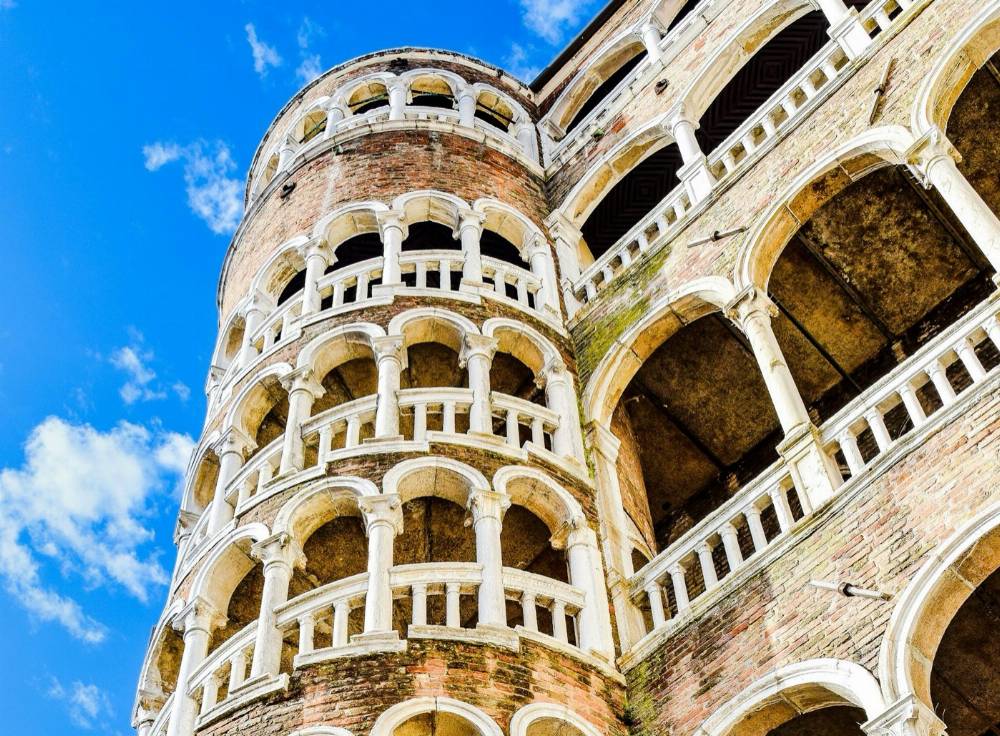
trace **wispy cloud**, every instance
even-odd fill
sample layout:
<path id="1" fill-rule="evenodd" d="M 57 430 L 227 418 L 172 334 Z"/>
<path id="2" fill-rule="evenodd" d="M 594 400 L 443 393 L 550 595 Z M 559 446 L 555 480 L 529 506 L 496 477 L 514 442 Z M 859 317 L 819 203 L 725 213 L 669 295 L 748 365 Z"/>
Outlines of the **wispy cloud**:
<path id="1" fill-rule="evenodd" d="M 50 416 L 34 428 L 26 442 L 21 467 L 0 469 L 0 576 L 9 595 L 37 620 L 60 623 L 73 637 L 94 644 L 106 638 L 106 627 L 87 615 L 75 599 L 42 580 L 41 562 L 48 559 L 56 565 L 64 580 L 77 577 L 87 587 L 119 587 L 141 602 L 148 601 L 150 589 L 166 584 L 169 578 L 154 552 L 147 549 L 154 536 L 146 524 L 158 495 L 173 492 L 194 444 L 189 436 L 121 421 L 109 431 L 101 431 L 87 424 L 75 424 Z"/>
<path id="2" fill-rule="evenodd" d="M 98 686 L 75 681 L 68 687 L 64 687 L 60 681 L 53 677 L 47 692 L 48 697 L 62 702 L 66 705 L 71 720 L 76 726 L 88 730 L 92 729 L 98 722 L 101 717 L 111 717 L 113 713 L 109 698 Z"/>
<path id="3" fill-rule="evenodd" d="M 0 11 L 10 10 L 16 8 L 18 4 L 13 0 L 0 0 Z"/>
<path id="4" fill-rule="evenodd" d="M 521 45 L 515 42 L 511 44 L 511 48 L 504 60 L 504 66 L 516 77 L 524 81 L 529 82 L 535 78 L 541 70 L 538 65 L 530 63 L 529 52 Z"/>
<path id="5" fill-rule="evenodd" d="M 241 181 L 231 176 L 237 168 L 227 145 L 219 140 L 212 143 L 202 140 L 182 146 L 173 142 L 154 142 L 143 147 L 145 169 L 156 172 L 165 165 L 182 160 L 188 204 L 192 211 L 207 224 L 215 234 L 229 234 L 236 228 L 242 215 Z"/>
<path id="6" fill-rule="evenodd" d="M 142 333 L 131 327 L 129 331 L 131 339 L 129 344 L 112 350 L 108 360 L 111 364 L 126 375 L 126 381 L 118 390 L 123 401 L 129 405 L 139 402 L 155 401 L 165 399 L 168 394 L 167 387 L 157 380 L 158 376 L 151 364 L 155 357 L 153 351 L 145 346 Z M 168 388 L 182 401 L 186 401 L 190 395 L 190 388 L 181 381 L 174 381 Z"/>
<path id="7" fill-rule="evenodd" d="M 522 11 L 522 20 L 527 27 L 547 42 L 551 44 L 557 44 L 562 40 L 566 30 L 578 24 L 591 7 L 593 1 L 581 2 L 574 0 L 520 0 Z"/>
<path id="8" fill-rule="evenodd" d="M 274 47 L 267 44 L 259 39 L 255 27 L 253 23 L 246 23 L 245 29 L 247 40 L 251 48 L 254 64 L 254 69 L 257 74 L 262 77 L 266 76 L 269 68 L 281 66 L 283 60 Z"/>
<path id="9" fill-rule="evenodd" d="M 319 53 L 310 53 L 312 43 L 317 39 L 324 37 L 326 33 L 324 28 L 307 17 L 303 17 L 296 36 L 300 59 L 300 63 L 296 70 L 297 77 L 304 83 L 310 82 L 321 74 L 323 70 L 321 59 Z"/>

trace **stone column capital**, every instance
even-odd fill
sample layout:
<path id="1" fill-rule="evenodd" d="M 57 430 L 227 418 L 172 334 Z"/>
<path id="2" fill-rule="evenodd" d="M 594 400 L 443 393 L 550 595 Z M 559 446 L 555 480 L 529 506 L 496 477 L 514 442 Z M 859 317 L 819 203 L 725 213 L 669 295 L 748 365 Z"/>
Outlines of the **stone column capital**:
<path id="1" fill-rule="evenodd" d="M 547 118 L 540 123 L 541 128 L 550 139 L 557 141 L 563 139 L 567 132 L 551 118 Z"/>
<path id="2" fill-rule="evenodd" d="M 545 220 L 545 224 L 552 236 L 557 239 L 560 239 L 575 246 L 578 241 L 583 238 L 581 230 L 577 227 L 564 215 L 561 212 L 555 211 Z"/>
<path id="3" fill-rule="evenodd" d="M 286 532 L 280 532 L 253 544 L 250 551 L 251 557 L 259 561 L 264 565 L 265 571 L 272 565 L 280 565 L 290 569 L 304 566 L 305 558 L 299 544 Z"/>
<path id="4" fill-rule="evenodd" d="M 934 164 L 942 162 L 958 164 L 962 159 L 961 155 L 948 138 L 944 131 L 935 126 L 922 135 L 904 154 L 905 161 L 910 169 L 918 178 L 925 188 L 930 188 L 929 171 Z"/>
<path id="5" fill-rule="evenodd" d="M 171 622 L 172 627 L 177 631 L 185 635 L 199 631 L 210 634 L 213 629 L 225 624 L 226 617 L 204 598 L 200 597 L 195 597 L 176 613 Z"/>
<path id="6" fill-rule="evenodd" d="M 314 371 L 311 367 L 302 367 L 294 370 L 279 379 L 282 386 L 288 393 L 290 397 L 296 392 L 305 391 L 312 395 L 313 399 L 318 399 L 324 394 L 326 390 L 317 378 Z"/>
<path id="7" fill-rule="evenodd" d="M 754 286 L 749 286 L 740 292 L 724 307 L 723 311 L 728 318 L 741 324 L 754 315 L 763 314 L 770 318 L 778 317 L 779 312 L 776 306 L 763 291 Z"/>
<path id="8" fill-rule="evenodd" d="M 550 250 L 548 242 L 541 233 L 533 232 L 529 232 L 525 237 L 521 250 L 528 259 L 535 255 L 540 253 L 549 256 Z"/>
<path id="9" fill-rule="evenodd" d="M 491 362 L 498 348 L 498 340 L 493 337 L 468 333 L 464 335 L 461 349 L 459 357 L 459 364 L 460 368 L 465 368 L 471 358 L 480 357 L 484 357 Z"/>
<path id="10" fill-rule="evenodd" d="M 577 545 L 596 546 L 597 542 L 596 533 L 588 526 L 585 516 L 578 514 L 567 520 L 551 535 L 550 542 L 554 549 L 567 550 Z"/>
<path id="11" fill-rule="evenodd" d="M 376 359 L 376 363 L 380 364 L 384 360 L 395 360 L 405 367 L 406 361 L 406 349 L 403 336 L 395 336 L 384 336 L 372 338 L 372 348 Z"/>
<path id="12" fill-rule="evenodd" d="M 885 712 L 861 725 L 862 730 L 869 736 L 945 736 L 946 726 L 933 710 L 913 695 L 907 695 L 891 705 Z"/>
<path id="13" fill-rule="evenodd" d="M 478 93 L 474 86 L 469 84 L 467 84 L 460 87 L 456 96 L 456 100 L 460 100 L 464 97 L 471 97 L 475 100 L 478 99 Z"/>
<path id="14" fill-rule="evenodd" d="M 389 525 L 397 536 L 403 532 L 402 502 L 398 494 L 381 494 L 374 496 L 366 496 L 359 499 L 358 505 L 364 517 L 366 525 L 366 534 L 371 535 L 371 531 L 374 526 L 381 524 Z"/>
<path id="15" fill-rule="evenodd" d="M 487 489 L 480 489 L 470 492 L 467 504 L 467 508 L 472 514 L 474 522 L 489 518 L 501 521 L 511 504 L 511 499 L 507 494 Z"/>
<path id="16" fill-rule="evenodd" d="M 460 237 L 463 230 L 470 229 L 474 229 L 477 235 L 481 234 L 486 217 L 484 214 L 471 209 L 461 208 L 456 213 L 455 226 L 453 229 L 453 234 L 456 238 Z"/>
<path id="17" fill-rule="evenodd" d="M 185 538 L 191 535 L 195 526 L 200 518 L 199 514 L 189 511 L 182 510 L 179 514 L 175 527 L 173 539 L 176 546 Z"/>
<path id="18" fill-rule="evenodd" d="M 621 444 L 621 442 L 613 433 L 609 427 L 606 427 L 593 420 L 587 427 L 587 434 L 588 440 L 591 446 L 610 463 L 615 463 L 617 459 Z"/>
<path id="19" fill-rule="evenodd" d="M 322 237 L 318 236 L 309 239 L 307 242 L 298 247 L 298 251 L 301 257 L 306 260 L 317 255 L 323 257 L 327 265 L 334 261 L 334 253 L 327 240 Z"/>
<path id="20" fill-rule="evenodd" d="M 275 301 L 267 294 L 259 289 L 254 289 L 248 296 L 244 305 L 240 310 L 240 314 L 246 319 L 250 313 L 254 311 L 266 313 L 272 310 L 276 307 Z"/>
<path id="21" fill-rule="evenodd" d="M 680 124 L 686 123 L 691 125 L 692 129 L 696 130 L 700 127 L 699 121 L 695 119 L 691 113 L 689 105 L 685 101 L 681 100 L 670 108 L 663 119 L 665 125 L 669 130 L 671 135 L 676 138 L 675 129 Z"/>
<path id="22" fill-rule="evenodd" d="M 384 241 L 387 229 L 397 229 L 401 234 L 403 240 L 408 236 L 408 227 L 405 221 L 405 213 L 397 210 L 388 210 L 376 213 L 376 219 L 379 229 L 380 238 Z"/>
<path id="23" fill-rule="evenodd" d="M 232 426 L 224 430 L 219 438 L 213 443 L 212 448 L 216 455 L 221 459 L 224 454 L 233 453 L 244 455 L 257 447 L 257 443 L 238 427 Z"/>

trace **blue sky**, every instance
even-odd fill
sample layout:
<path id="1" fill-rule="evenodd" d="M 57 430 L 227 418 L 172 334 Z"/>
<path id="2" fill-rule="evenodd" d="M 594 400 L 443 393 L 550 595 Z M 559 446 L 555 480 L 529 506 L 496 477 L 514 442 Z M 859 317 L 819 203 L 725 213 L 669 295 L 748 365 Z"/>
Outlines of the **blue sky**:
<path id="1" fill-rule="evenodd" d="M 243 178 L 259 138 L 278 109 L 312 74 L 361 53 L 402 44 L 441 47 L 474 54 L 528 79 L 596 12 L 599 1 L 533 0 L 349 3 L 250 2 L 161 3 L 0 0 L 0 402 L 0 625 L 0 709 L 7 734 L 127 733 L 135 683 L 150 628 L 162 606 L 174 554 L 172 542 L 180 470 L 204 418 L 203 384 L 216 332 L 214 293 L 221 260 L 240 212 Z"/>

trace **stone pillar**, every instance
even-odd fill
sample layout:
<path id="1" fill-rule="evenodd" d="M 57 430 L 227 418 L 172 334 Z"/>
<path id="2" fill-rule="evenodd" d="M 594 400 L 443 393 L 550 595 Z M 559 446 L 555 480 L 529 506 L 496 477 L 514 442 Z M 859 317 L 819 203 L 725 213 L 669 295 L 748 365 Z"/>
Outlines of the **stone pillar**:
<path id="1" fill-rule="evenodd" d="M 393 565 L 393 546 L 395 536 L 402 532 L 402 514 L 400 497 L 394 493 L 364 497 L 359 500 L 359 506 L 364 516 L 368 541 L 368 589 L 365 605 L 364 637 L 368 639 L 394 639 L 398 637 L 392 627 L 392 593 L 390 581 L 390 572 Z"/>
<path id="2" fill-rule="evenodd" d="M 296 142 L 291 136 L 287 136 L 279 149 L 279 156 L 277 168 L 277 172 L 285 172 L 289 169 L 296 150 Z"/>
<path id="3" fill-rule="evenodd" d="M 946 726 L 930 707 L 926 705 L 914 695 L 909 695 L 902 698 L 892 705 L 883 713 L 861 725 L 862 730 L 869 736 L 946 736 Z"/>
<path id="4" fill-rule="evenodd" d="M 661 32 L 657 25 L 651 20 L 647 20 L 640 28 L 638 32 L 651 62 L 659 62 L 662 58 L 662 52 L 660 46 L 661 38 Z"/>
<path id="5" fill-rule="evenodd" d="M 459 93 L 458 100 L 459 124 L 466 127 L 474 127 L 475 123 L 475 116 L 477 101 L 477 94 L 474 88 L 470 87 L 464 87 Z"/>
<path id="6" fill-rule="evenodd" d="M 557 455 L 579 462 L 583 461 L 582 433 L 580 429 L 579 412 L 576 397 L 567 368 L 561 359 L 555 357 L 544 366 L 543 373 L 546 401 L 546 405 L 559 416 L 559 425 L 553 436 L 553 450 Z"/>
<path id="7" fill-rule="evenodd" d="M 482 261 L 480 243 L 484 219 L 483 214 L 469 210 L 462 210 L 458 216 L 457 236 L 460 240 L 464 258 L 462 281 L 463 286 L 467 285 L 473 288 L 481 287 L 483 283 Z"/>
<path id="8" fill-rule="evenodd" d="M 240 369 L 248 366 L 257 356 L 253 343 L 253 338 L 268 313 L 274 309 L 275 305 L 269 296 L 259 291 L 255 291 L 251 296 L 249 301 L 244 310 L 244 332 L 238 362 Z"/>
<path id="9" fill-rule="evenodd" d="M 282 385 L 288 393 L 289 408 L 283 441 L 279 471 L 279 475 L 288 475 L 303 469 L 304 463 L 304 443 L 302 433 L 302 425 L 309 419 L 314 401 L 325 393 L 323 386 L 315 377 L 311 368 L 298 368 L 280 379 Z"/>
<path id="10" fill-rule="evenodd" d="M 573 289 L 573 284 L 580 276 L 582 272 L 578 244 L 582 238 L 582 233 L 564 216 L 557 212 L 546 219 L 546 224 L 555 243 L 555 248 L 562 280 L 561 285 L 568 318 L 572 316 L 582 306 Z"/>
<path id="11" fill-rule="evenodd" d="M 540 281 L 540 288 L 536 296 L 536 307 L 554 316 L 560 316 L 560 309 L 557 280 L 554 262 L 547 242 L 540 234 L 534 234 L 529 237 L 524 249 L 526 253 L 531 271 Z"/>
<path id="12" fill-rule="evenodd" d="M 338 101 L 330 105 L 327 109 L 327 124 L 324 133 L 324 139 L 329 139 L 335 135 L 338 123 L 347 116 L 347 111 L 343 103 Z"/>
<path id="13" fill-rule="evenodd" d="M 403 79 L 394 79 L 388 83 L 389 107 L 390 107 L 389 120 L 403 120 L 405 116 L 404 110 L 407 100 L 408 85 Z"/>
<path id="14" fill-rule="evenodd" d="M 670 116 L 670 131 L 679 148 L 684 164 L 678 172 L 678 177 L 684 184 L 692 201 L 696 203 L 707 199 L 712 193 L 715 181 L 709 169 L 707 159 L 700 146 L 695 135 L 697 125 L 688 114 L 683 105 L 679 105 Z"/>
<path id="15" fill-rule="evenodd" d="M 305 283 L 303 293 L 302 314 L 307 315 L 319 312 L 321 308 L 321 297 L 318 283 L 328 267 L 335 262 L 335 256 L 327 241 L 321 238 L 317 238 L 310 241 L 300 250 L 306 264 L 305 275 Z"/>
<path id="16" fill-rule="evenodd" d="M 921 138 L 907 154 L 911 169 L 915 171 L 926 188 L 935 187 L 996 272 L 1000 274 L 1000 219 L 959 170 L 955 162 L 961 157 L 942 131 L 936 129 Z"/>
<path id="17" fill-rule="evenodd" d="M 406 237 L 407 229 L 403 221 L 402 213 L 390 211 L 377 214 L 383 249 L 383 267 L 382 284 L 386 286 L 395 286 L 401 284 L 400 256 L 403 241 Z"/>
<path id="18" fill-rule="evenodd" d="M 555 547 L 565 546 L 570 573 L 570 583 L 584 592 L 585 604 L 579 615 L 579 646 L 585 652 L 593 653 L 608 661 L 614 661 L 614 647 L 611 631 L 610 611 L 607 604 L 608 596 L 604 578 L 604 570 L 599 551 L 595 532 L 588 527 L 582 517 L 572 521 L 563 539 L 552 539 Z"/>
<path id="19" fill-rule="evenodd" d="M 208 526 L 208 535 L 212 536 L 232 520 L 235 511 L 226 498 L 226 492 L 230 483 L 243 466 L 245 453 L 255 447 L 256 443 L 238 428 L 229 427 L 213 448 L 219 458 L 219 471 L 213 500 L 208 511 L 211 515 Z"/>
<path id="20" fill-rule="evenodd" d="M 628 525 L 616 467 L 620 442 L 608 428 L 593 421 L 588 427 L 588 440 L 593 453 L 596 483 L 599 491 L 597 498 L 600 509 L 600 533 L 604 559 L 607 564 L 607 581 L 622 649 L 628 649 L 645 635 L 644 624 L 641 611 L 632 601 L 628 578 L 634 574 L 631 558 L 631 548 L 627 533 Z"/>
<path id="21" fill-rule="evenodd" d="M 281 630 L 276 626 L 276 609 L 287 602 L 289 585 L 293 572 L 293 568 L 304 564 L 304 559 L 298 546 L 288 533 L 279 533 L 254 544 L 251 550 L 252 556 L 263 564 L 263 585 L 250 675 L 250 679 L 278 676 L 280 666 L 283 638 Z"/>
<path id="22" fill-rule="evenodd" d="M 517 120 L 513 125 L 513 135 L 526 155 L 535 160 L 538 160 L 536 129 L 529 119 Z"/>
<path id="23" fill-rule="evenodd" d="M 777 316 L 777 310 L 771 301 L 753 286 L 738 295 L 725 309 L 727 316 L 737 322 L 748 339 L 785 436 L 778 450 L 788 465 L 797 489 L 805 494 L 808 505 L 815 509 L 832 496 L 842 480 L 832 459 L 822 448 L 818 430 L 813 426 L 771 326 L 771 318 Z"/>
<path id="24" fill-rule="evenodd" d="M 843 0 L 817 0 L 817 4 L 825 16 L 830 26 L 828 32 L 831 38 L 839 43 L 848 57 L 852 59 L 862 54 L 871 44 L 871 38 L 860 22 L 859 12 L 855 9 L 849 9 Z"/>
<path id="25" fill-rule="evenodd" d="M 492 434 L 492 418 L 490 372 L 492 360 L 497 350 L 497 339 L 483 335 L 465 334 L 459 364 L 463 368 L 467 367 L 469 385 L 473 397 L 469 412 L 469 431 L 485 434 Z"/>
<path id="26" fill-rule="evenodd" d="M 191 676 L 207 656 L 212 629 L 221 623 L 222 617 L 205 599 L 196 598 L 177 614 L 173 622 L 174 628 L 183 634 L 184 647 L 179 669 L 172 710 L 167 729 L 167 736 L 191 736 L 194 732 L 195 721 L 198 713 L 198 703 L 189 694 Z"/>
<path id="27" fill-rule="evenodd" d="M 174 566 L 171 578 L 171 590 L 176 582 L 176 577 L 181 567 L 181 562 L 184 560 L 191 537 L 199 518 L 197 513 L 189 511 L 181 510 L 176 523 L 173 539 L 177 550 Z"/>
<path id="28" fill-rule="evenodd" d="M 373 344 L 378 373 L 375 430 L 375 439 L 397 440 L 401 439 L 399 431 L 399 417 L 398 394 L 400 388 L 401 372 L 407 358 L 402 336 L 376 337 Z"/>
<path id="29" fill-rule="evenodd" d="M 149 711 L 144 711 L 138 714 L 134 727 L 136 728 L 137 736 L 150 736 L 152 726 L 155 720 L 155 714 Z"/>
<path id="30" fill-rule="evenodd" d="M 477 555 L 477 563 L 482 566 L 482 578 L 478 592 L 478 620 L 480 626 L 506 626 L 506 601 L 503 583 L 501 540 L 502 519 L 510 504 L 510 499 L 504 494 L 488 490 L 477 490 L 470 493 L 468 505 L 473 517 Z"/>

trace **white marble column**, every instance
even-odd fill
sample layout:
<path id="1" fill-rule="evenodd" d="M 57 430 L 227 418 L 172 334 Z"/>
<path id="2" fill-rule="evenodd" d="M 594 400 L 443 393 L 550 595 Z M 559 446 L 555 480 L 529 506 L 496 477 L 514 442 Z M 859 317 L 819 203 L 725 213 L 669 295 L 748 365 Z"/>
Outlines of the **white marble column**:
<path id="1" fill-rule="evenodd" d="M 225 497 L 230 483 L 243 466 L 245 454 L 255 447 L 256 443 L 241 430 L 235 427 L 226 429 L 213 448 L 219 459 L 219 471 L 213 500 L 207 512 L 210 516 L 207 535 L 212 536 L 232 520 L 234 513 L 234 508 Z"/>
<path id="2" fill-rule="evenodd" d="M 406 350 L 401 336 L 375 337 L 373 344 L 378 373 L 375 430 L 375 439 L 400 439 L 398 394 L 401 383 L 401 375 L 406 359 Z"/>
<path id="3" fill-rule="evenodd" d="M 358 503 L 364 517 L 368 539 L 368 587 L 365 605 L 364 636 L 370 639 L 385 639 L 396 638 L 396 633 L 392 628 L 392 608 L 393 600 L 390 579 L 390 572 L 393 565 L 393 546 L 395 537 L 402 532 L 402 514 L 400 497 L 394 493 L 385 495 L 362 497 Z"/>
<path id="4" fill-rule="evenodd" d="M 818 431 L 812 423 L 772 328 L 770 319 L 779 313 L 767 296 L 751 286 L 725 307 L 726 315 L 737 323 L 748 339 L 785 437 L 777 449 L 788 465 L 797 489 L 805 494 L 807 504 L 814 510 L 832 496 L 842 479 L 831 457 L 823 450 Z"/>
<path id="5" fill-rule="evenodd" d="M 504 494 L 488 490 L 476 490 L 469 494 L 468 506 L 472 514 L 476 541 L 477 563 L 482 566 L 482 579 L 478 592 L 478 625 L 506 627 L 507 623 L 506 616 L 506 602 L 503 584 L 501 541 L 502 518 L 510 505 L 510 498 Z"/>
<path id="6" fill-rule="evenodd" d="M 823 12 L 830 26 L 828 32 L 831 38 L 838 42 L 849 58 L 854 58 L 862 54 L 872 43 L 871 37 L 861 24 L 859 14 L 856 9 L 849 9 L 843 0 L 816 0 L 819 9 Z"/>
<path id="7" fill-rule="evenodd" d="M 485 217 L 480 213 L 469 210 L 462 210 L 458 215 L 457 234 L 460 240 L 464 259 L 462 279 L 462 285 L 477 288 L 483 286 L 483 275 L 480 242 Z"/>
<path id="8" fill-rule="evenodd" d="M 296 150 L 296 141 L 290 135 L 285 138 L 279 150 L 279 156 L 277 168 L 277 172 L 287 172 L 290 166 Z"/>
<path id="9" fill-rule="evenodd" d="M 301 248 L 301 254 L 305 262 L 305 283 L 303 291 L 302 315 L 307 315 L 319 312 L 321 308 L 321 297 L 318 283 L 328 267 L 335 261 L 335 256 L 327 241 L 321 238 L 316 238 L 311 240 Z"/>
<path id="10" fill-rule="evenodd" d="M 287 475 L 302 470 L 304 465 L 304 443 L 302 433 L 302 425 L 309 419 L 314 401 L 324 394 L 325 390 L 314 374 L 311 368 L 299 368 L 281 378 L 281 384 L 288 393 L 289 406 L 282 447 L 279 475 Z"/>
<path id="11" fill-rule="evenodd" d="M 570 574 L 570 583 L 584 592 L 585 604 L 579 615 L 579 646 L 583 651 L 595 654 L 608 661 L 614 661 L 614 647 L 611 631 L 611 624 L 607 590 L 605 584 L 603 566 L 595 532 L 589 528 L 583 518 L 573 520 L 565 537 L 557 547 L 565 545 Z"/>
<path id="12" fill-rule="evenodd" d="M 469 412 L 469 431 L 485 434 L 492 434 L 492 417 L 490 372 L 492 361 L 497 349 L 497 339 L 483 335 L 465 334 L 459 360 L 460 367 L 467 368 L 469 385 L 473 397 Z"/>
<path id="13" fill-rule="evenodd" d="M 406 239 L 407 230 L 402 213 L 391 211 L 377 214 L 381 240 L 383 244 L 383 265 L 382 284 L 386 286 L 396 286 L 401 284 L 400 255 L 402 248 L 402 242 Z"/>
<path id="14" fill-rule="evenodd" d="M 557 280 L 554 261 L 547 242 L 544 237 L 538 234 L 534 234 L 529 237 L 524 249 L 527 256 L 531 272 L 540 280 L 540 288 L 536 296 L 536 308 L 543 310 L 554 316 L 560 316 L 560 307 Z"/>
<path id="15" fill-rule="evenodd" d="M 528 118 L 515 121 L 512 125 L 512 133 L 526 155 L 535 161 L 539 160 L 536 128 Z"/>
<path id="16" fill-rule="evenodd" d="M 677 172 L 678 177 L 684 184 L 692 201 L 696 203 L 708 198 L 714 189 L 715 181 L 709 169 L 707 159 L 698 142 L 695 133 L 697 124 L 688 113 L 683 105 L 679 105 L 670 115 L 669 120 L 670 131 L 679 148 L 684 165 Z"/>
<path id="17" fill-rule="evenodd" d="M 910 164 L 927 188 L 935 188 L 961 223 L 996 272 L 1000 274 L 1000 220 L 971 184 L 959 170 L 955 162 L 961 157 L 942 131 L 934 130 L 922 138 L 907 155 Z"/>
<path id="18" fill-rule="evenodd" d="M 348 113 L 348 110 L 341 100 L 331 104 L 327 109 L 327 124 L 324 133 L 324 139 L 332 138 L 336 133 L 339 122 L 346 118 Z"/>
<path id="19" fill-rule="evenodd" d="M 662 51 L 660 47 L 660 43 L 662 38 L 660 30 L 656 23 L 648 20 L 639 28 L 638 33 L 642 41 L 651 62 L 659 62 L 662 58 Z"/>
<path id="20" fill-rule="evenodd" d="M 180 663 L 173 704 L 167 729 L 167 736 L 192 736 L 198 711 L 198 704 L 189 694 L 191 676 L 207 656 L 212 630 L 221 623 L 222 617 L 207 601 L 197 598 L 178 613 L 173 622 L 174 628 L 183 634 L 184 648 Z"/>
<path id="21" fill-rule="evenodd" d="M 470 86 L 467 86 L 460 90 L 458 97 L 459 124 L 466 127 L 473 127 L 475 123 L 475 115 L 477 103 L 477 94 L 475 89 Z"/>
<path id="22" fill-rule="evenodd" d="M 250 678 L 273 677 L 279 673 L 283 640 L 282 631 L 276 626 L 276 609 L 287 602 L 289 585 L 295 567 L 305 564 L 301 551 L 289 534 L 279 533 L 254 544 L 251 550 L 252 556 L 263 564 L 263 583 Z"/>
<path id="23" fill-rule="evenodd" d="M 244 309 L 244 332 L 238 362 L 240 368 L 246 368 L 257 356 L 257 352 L 253 344 L 253 339 L 263 323 L 265 318 L 275 307 L 273 300 L 267 295 L 259 291 L 254 291 Z"/>
<path id="24" fill-rule="evenodd" d="M 564 216 L 557 212 L 545 221 L 554 242 L 561 276 L 561 288 L 567 312 L 567 316 L 571 318 L 582 305 L 577 298 L 573 289 L 573 283 L 580 277 L 583 268 L 580 259 L 578 244 L 582 238 L 582 233 L 567 220 Z"/>
<path id="25" fill-rule="evenodd" d="M 547 407 L 559 416 L 559 425 L 553 435 L 553 451 L 562 457 L 583 463 L 582 433 L 580 429 L 579 412 L 575 392 L 566 365 L 561 359 L 551 359 L 543 368 L 543 377 Z"/>
<path id="26" fill-rule="evenodd" d="M 405 115 L 404 111 L 407 100 L 408 86 L 405 80 L 399 79 L 393 79 L 388 83 L 389 106 L 390 107 L 389 120 L 395 121 L 404 119 Z"/>

